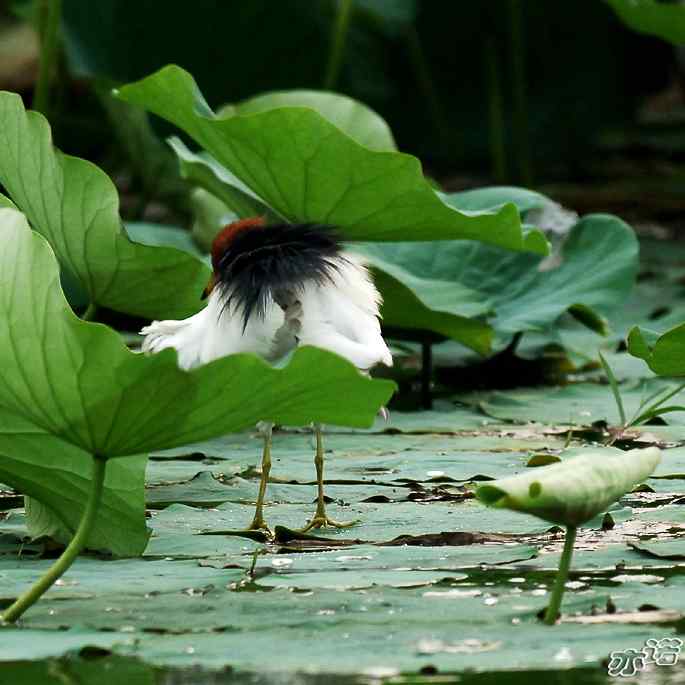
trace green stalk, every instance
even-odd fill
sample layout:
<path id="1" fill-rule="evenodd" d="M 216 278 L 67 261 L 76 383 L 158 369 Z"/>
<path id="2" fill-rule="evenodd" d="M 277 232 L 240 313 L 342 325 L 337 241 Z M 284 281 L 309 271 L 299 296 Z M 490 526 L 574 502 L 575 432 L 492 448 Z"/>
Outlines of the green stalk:
<path id="1" fill-rule="evenodd" d="M 90 302 L 81 317 L 82 320 L 87 321 L 93 321 L 97 313 L 98 306 L 94 302 Z"/>
<path id="2" fill-rule="evenodd" d="M 324 83 L 324 89 L 329 90 L 333 90 L 336 86 L 341 66 L 353 2 L 353 0 L 339 0 L 338 4 L 338 8 L 333 27 L 331 39 L 331 45 Z"/>
<path id="3" fill-rule="evenodd" d="M 41 0 L 38 8 L 40 27 L 40 49 L 39 70 L 32 103 L 32 109 L 40 112 L 47 117 L 49 108 L 50 85 L 54 74 L 57 61 L 59 23 L 60 25 L 62 0 Z"/>
<path id="4" fill-rule="evenodd" d="M 439 94 L 437 89 L 416 27 L 412 24 L 406 28 L 406 45 L 421 96 L 428 106 L 428 110 L 434 128 L 439 137 L 439 143 L 446 150 L 451 150 L 453 146 L 452 133 L 447 121 Z"/>
<path id="5" fill-rule="evenodd" d="M 569 571 L 577 530 L 576 526 L 567 526 L 564 546 L 555 582 L 544 619 L 545 624 L 552 625 L 556 622 L 559 612 Z"/>
<path id="6" fill-rule="evenodd" d="M 618 382 L 612 370 L 601 351 L 598 351 L 600 362 L 606 375 L 617 406 L 622 429 L 627 427 L 627 420 L 624 406 L 618 385 Z"/>
<path id="7" fill-rule="evenodd" d="M 493 179 L 498 183 L 504 183 L 507 178 L 507 165 L 505 145 L 504 109 L 503 104 L 500 66 L 495 42 L 492 36 L 488 36 L 485 46 L 486 80 L 488 93 L 489 115 L 489 144 Z"/>
<path id="8" fill-rule="evenodd" d="M 522 8 L 522 0 L 509 0 L 510 42 L 510 59 L 512 67 L 513 102 L 513 130 L 521 184 L 529 188 L 533 183 L 529 141 L 527 96 L 525 66 L 525 43 L 523 31 Z"/>
<path id="9" fill-rule="evenodd" d="M 93 460 L 92 487 L 84 513 L 77 530 L 72 540 L 59 558 L 41 578 L 12 604 L 0 617 L 0 622 L 13 623 L 28 609 L 67 571 L 84 547 L 91 532 L 101 500 L 104 484 L 106 465 L 106 459 L 96 456 Z"/>

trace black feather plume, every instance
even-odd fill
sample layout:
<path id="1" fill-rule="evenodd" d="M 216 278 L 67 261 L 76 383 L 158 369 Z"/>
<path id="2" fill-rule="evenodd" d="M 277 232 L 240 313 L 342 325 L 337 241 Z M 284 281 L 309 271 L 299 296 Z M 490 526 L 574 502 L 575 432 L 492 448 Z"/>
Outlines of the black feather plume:
<path id="1" fill-rule="evenodd" d="M 281 295 L 300 290 L 309 282 L 324 283 L 331 280 L 340 258 L 341 245 L 337 232 L 332 227 L 315 224 L 276 224 L 242 231 L 235 236 L 218 260 L 216 278 L 225 299 L 224 307 L 234 307 L 242 309 L 244 331 L 250 318 L 253 314 L 263 318 L 269 298 L 279 302 Z"/>

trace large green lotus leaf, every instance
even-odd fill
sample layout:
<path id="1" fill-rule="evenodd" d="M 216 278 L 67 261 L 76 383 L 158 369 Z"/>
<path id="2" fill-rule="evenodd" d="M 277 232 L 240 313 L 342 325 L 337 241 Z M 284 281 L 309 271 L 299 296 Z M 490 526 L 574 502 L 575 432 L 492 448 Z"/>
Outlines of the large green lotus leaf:
<path id="1" fill-rule="evenodd" d="M 406 258 L 415 253 L 417 257 L 423 252 L 432 251 L 433 246 L 441 245 L 446 249 L 454 243 L 390 243 L 354 246 L 354 250 L 362 253 L 372 268 L 375 282 L 383 297 L 382 313 L 384 326 L 417 330 L 432 331 L 457 341 L 484 355 L 490 351 L 493 337 L 493 329 L 486 322 L 476 318 L 492 311 L 491 304 L 487 296 L 453 281 L 444 281 L 439 278 L 421 277 L 419 267 L 412 273 L 393 260 L 397 253 L 405 250 Z"/>
<path id="2" fill-rule="evenodd" d="M 477 350 L 482 349 L 465 336 L 460 322 L 449 317 L 475 317 L 495 313 L 488 322 L 499 335 L 506 336 L 522 331 L 545 330 L 567 311 L 582 315 L 582 320 L 596 330 L 604 330 L 604 316 L 627 298 L 634 283 L 638 264 L 638 244 L 632 229 L 616 217 L 590 214 L 576 224 L 564 245 L 561 265 L 548 271 L 539 271 L 540 256 L 519 254 L 473 242 L 367 244 L 356 246 L 376 269 L 384 298 L 383 315 L 385 325 L 434 330 L 461 341 Z M 480 341 L 487 342 L 487 327 L 474 321 L 481 333 Z M 454 323 L 452 333 L 444 322 Z"/>
<path id="3" fill-rule="evenodd" d="M 179 227 L 145 222 L 127 222 L 124 227 L 129 238 L 136 243 L 151 246 L 172 247 L 204 259 L 204 253 L 199 249 L 192 236 L 189 232 Z"/>
<path id="4" fill-rule="evenodd" d="M 379 407 L 387 401 L 394 388 L 393 382 L 367 379 L 348 362 L 320 348 L 299 348 L 285 367 L 276 369 L 252 354 L 228 356 L 189 372 L 178 369 L 173 349 L 148 357 L 128 351 L 117 333 L 105 326 L 82 321 L 73 314 L 59 287 L 58 266 L 51 248 L 41 236 L 30 231 L 23 215 L 11 209 L 0 209 L 0 227 L 4 248 L 0 256 L 0 366 L 3 370 L 3 382 L 0 386 L 0 407 L 90 454 L 112 457 L 138 454 L 247 428 L 260 419 L 282 424 L 300 425 L 313 421 L 341 425 L 370 426 Z"/>
<path id="5" fill-rule="evenodd" d="M 212 194 L 199 187 L 192 190 L 190 198 L 193 215 L 193 223 L 191 229 L 192 240 L 207 256 L 210 251 L 213 240 L 217 233 L 217 227 L 222 227 L 238 219 L 237 215 L 229 209 L 227 205 Z"/>
<path id="6" fill-rule="evenodd" d="M 122 229 L 116 189 L 106 174 L 89 162 L 63 154 L 53 147 L 49 125 L 43 116 L 35 112 L 26 112 L 18 95 L 2 92 L 0 96 L 0 181 L 18 207 L 27 217 L 32 227 L 48 240 L 67 274 L 86 291 L 91 302 L 119 311 L 152 318 L 177 318 L 193 314 L 201 308 L 197 298 L 208 278 L 208 269 L 200 260 L 172 248 L 151 247 L 133 243 Z"/>
<path id="7" fill-rule="evenodd" d="M 275 212 L 292 221 L 316 221 L 339 225 L 348 239 L 392 241 L 401 240 L 468 239 L 479 240 L 515 250 L 525 250 L 545 254 L 548 250 L 547 240 L 537 231 L 523 232 L 516 207 L 509 203 L 496 212 L 460 213 L 439 198 L 421 172 L 420 161 L 402 153 L 371 150 L 350 137 L 316 111 L 305 107 L 281 107 L 253 114 L 219 118 L 212 112 L 191 76 L 181 68 L 170 65 L 142 80 L 123 87 L 117 92 L 120 98 L 138 105 L 176 124 L 261 198 Z"/>
<path id="8" fill-rule="evenodd" d="M 364 104 L 344 95 L 325 91 L 307 90 L 288 90 L 271 92 L 251 98 L 242 102 L 225 106 L 218 111 L 218 115 L 223 118 L 239 115 L 254 114 L 282 107 L 305 107 L 315 110 L 341 130 L 361 144 L 373 150 L 393 151 L 397 149 L 393 135 L 387 123 L 375 112 Z"/>
<path id="9" fill-rule="evenodd" d="M 261 215 L 277 220 L 282 218 L 275 214 L 271 210 L 254 192 L 227 169 L 205 152 L 193 153 L 178 137 L 171 137 L 168 142 L 178 157 L 181 175 L 187 180 L 212 194 L 215 198 L 224 203 L 227 209 L 240 217 L 246 217 Z M 222 225 L 218 225 L 215 231 Z"/>
<path id="10" fill-rule="evenodd" d="M 642 450 L 632 450 L 618 454 L 591 451 L 567 460 L 504 479 L 493 481 L 479 487 L 475 495 L 487 505 L 532 514 L 553 523 L 569 526 L 578 526 L 606 510 L 608 506 L 645 479 L 655 470 L 661 458 L 660 451 L 654 447 Z"/>
<path id="11" fill-rule="evenodd" d="M 0 410 L 0 480 L 27 496 L 28 532 L 33 537 L 49 536 L 65 543 L 71 539 L 81 519 L 91 487 L 92 460 L 89 454 L 17 415 Z M 86 544 L 87 548 L 109 551 L 118 556 L 137 556 L 145 550 L 149 535 L 145 522 L 144 480 L 147 457 L 141 456 L 117 460 L 107 470 L 103 493 L 98 515 Z"/>
<path id="12" fill-rule="evenodd" d="M 606 0 L 623 22 L 632 29 L 638 32 L 656 36 L 678 45 L 685 44 L 685 8 L 678 2 L 672 3 L 655 0 Z"/>
<path id="13" fill-rule="evenodd" d="M 508 203 L 513 203 L 522 215 L 533 209 L 539 209 L 545 206 L 550 200 L 540 193 L 525 188 L 513 186 L 491 186 L 471 190 L 441 195 L 446 202 L 457 209 L 463 211 L 472 211 L 493 210 Z"/>
<path id="14" fill-rule="evenodd" d="M 685 375 L 685 324 L 681 324 L 672 328 L 661 335 L 653 331 L 635 326 L 630 332 L 628 338 L 628 349 L 631 354 L 646 361 L 652 371 L 658 375 L 671 376 L 680 376 Z"/>

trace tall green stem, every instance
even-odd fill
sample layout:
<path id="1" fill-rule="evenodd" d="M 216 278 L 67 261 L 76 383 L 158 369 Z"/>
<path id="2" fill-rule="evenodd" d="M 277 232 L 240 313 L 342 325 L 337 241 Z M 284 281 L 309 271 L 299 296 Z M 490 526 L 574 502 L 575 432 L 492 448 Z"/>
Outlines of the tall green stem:
<path id="1" fill-rule="evenodd" d="M 566 536 L 558 570 L 555 582 L 545 616 L 544 621 L 547 625 L 552 625 L 556 622 L 559 612 L 569 571 L 577 530 L 576 526 L 568 526 L 566 530 Z"/>
<path id="2" fill-rule="evenodd" d="M 490 154 L 493 178 L 498 183 L 504 183 L 507 179 L 507 164 L 505 146 L 504 108 L 503 103 L 500 67 L 496 44 L 494 38 L 490 35 L 485 44 L 486 77 L 488 93 L 489 109 L 489 132 Z"/>
<path id="3" fill-rule="evenodd" d="M 457 147 L 453 143 L 453 135 L 446 118 L 440 97 L 433 78 L 430 67 L 417 30 L 412 23 L 406 30 L 406 45 L 421 96 L 427 105 L 434 129 L 439 137 L 439 143 L 446 150 L 451 151 L 453 147 Z"/>
<path id="4" fill-rule="evenodd" d="M 40 33 L 40 49 L 39 70 L 31 108 L 48 116 L 50 89 L 51 82 L 54 76 L 57 59 L 59 26 L 61 17 L 61 10 L 62 0 L 40 0 L 38 9 L 39 13 Z"/>
<path id="5" fill-rule="evenodd" d="M 98 306 L 94 302 L 90 302 L 81 317 L 85 321 L 93 321 L 97 313 Z"/>
<path id="6" fill-rule="evenodd" d="M 510 38 L 510 57 L 512 68 L 513 106 L 513 125 L 514 139 L 521 183 L 528 187 L 533 183 L 529 141 L 527 95 L 525 65 L 525 40 L 523 31 L 522 0 L 509 0 Z"/>
<path id="7" fill-rule="evenodd" d="M 338 0 L 338 7 L 332 31 L 330 52 L 324 80 L 324 89 L 329 90 L 334 89 L 337 83 L 342 61 L 352 8 L 353 0 Z"/>
<path id="8" fill-rule="evenodd" d="M 0 617 L 0 622 L 13 623 L 43 595 L 68 569 L 85 546 L 94 524 L 101 499 L 104 485 L 106 466 L 106 460 L 100 457 L 93 458 L 92 486 L 83 516 L 72 540 L 60 557 L 40 579 L 11 605 Z"/>

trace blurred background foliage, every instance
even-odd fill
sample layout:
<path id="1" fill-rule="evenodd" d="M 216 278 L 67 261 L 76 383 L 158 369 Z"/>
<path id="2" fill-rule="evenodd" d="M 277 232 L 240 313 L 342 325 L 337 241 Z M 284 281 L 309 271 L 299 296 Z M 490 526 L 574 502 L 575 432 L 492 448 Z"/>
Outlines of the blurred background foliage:
<path id="1" fill-rule="evenodd" d="M 617 15 L 623 0 L 583 0 L 551 3 L 528 0 L 490 0 L 486 2 L 430 2 L 426 0 L 279 0 L 209 0 L 156 2 L 152 0 L 62 0 L 62 55 L 49 114 L 59 146 L 69 153 L 92 158 L 110 170 L 127 166 L 114 142 L 136 128 L 109 105 L 105 87 L 141 78 L 169 62 L 191 71 L 213 108 L 270 90 L 329 87 L 360 100 L 379 112 L 389 122 L 401 150 L 420 156 L 429 172 L 453 190 L 489 182 L 534 185 L 565 182 L 643 177 L 659 196 L 670 196 L 660 207 L 680 206 L 680 199 L 671 197 L 669 183 L 680 178 L 679 164 L 685 149 L 683 74 L 678 48 L 655 36 L 630 30 Z M 25 20 L 40 28 L 41 1 L 15 0 L 2 14 L 0 87 L 30 95 L 37 67 L 38 42 Z M 594 209 L 598 203 L 593 192 L 574 195 L 576 209 Z M 603 209 L 614 201 L 630 203 L 630 192 L 602 201 Z M 104 111 L 113 125 L 103 127 Z"/>

